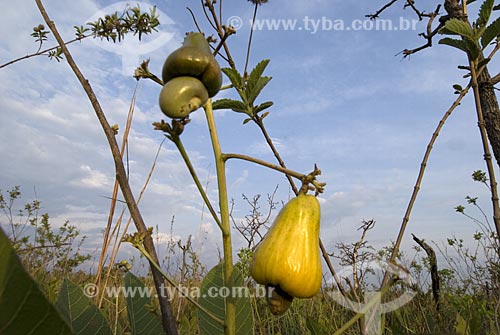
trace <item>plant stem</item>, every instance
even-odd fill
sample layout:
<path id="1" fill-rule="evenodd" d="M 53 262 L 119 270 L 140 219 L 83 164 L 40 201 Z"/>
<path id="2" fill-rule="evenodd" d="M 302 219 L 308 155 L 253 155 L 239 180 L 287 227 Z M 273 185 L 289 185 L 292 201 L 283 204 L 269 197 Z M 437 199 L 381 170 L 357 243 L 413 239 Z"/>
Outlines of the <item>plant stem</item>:
<path id="1" fill-rule="evenodd" d="M 197 188 L 213 218 L 221 230 L 223 229 L 219 218 L 213 207 L 210 202 L 206 193 L 196 173 L 187 153 L 179 136 L 172 136 L 172 140 L 178 149 L 195 183 Z"/>
<path id="2" fill-rule="evenodd" d="M 288 176 L 296 178 L 303 182 L 303 187 L 295 194 L 297 195 L 301 193 L 305 194 L 308 191 L 307 186 L 310 182 L 313 185 L 318 193 L 322 193 L 325 183 L 320 183 L 315 179 L 316 165 L 315 167 L 315 171 L 308 175 L 305 175 L 300 173 L 268 162 L 250 156 L 239 154 L 235 154 L 231 153 L 229 154 L 223 154 L 222 156 L 225 161 L 232 158 L 235 159 L 239 159 L 255 163 L 278 171 L 283 173 Z"/>
<path id="3" fill-rule="evenodd" d="M 423 158 L 420 167 L 419 173 L 410 198 L 398 235 L 395 242 L 389 263 L 394 263 L 397 257 L 401 243 L 409 221 L 411 213 L 419 192 L 431 152 L 440 132 L 446 121 L 455 109 L 459 106 L 461 101 L 468 92 L 470 88 L 470 83 L 460 94 L 443 116 L 439 122 L 428 144 Z M 389 272 L 386 271 L 383 278 L 381 286 L 382 287 L 386 285 L 389 278 Z"/>
<path id="4" fill-rule="evenodd" d="M 492 204 L 493 206 L 493 218 L 497 234 L 497 236 L 500 236 L 500 209 L 497 185 L 493 163 L 491 154 L 484 120 L 481 105 L 479 89 L 477 80 L 478 76 L 476 69 L 476 63 L 469 56 L 469 64 L 471 71 L 471 83 L 474 95 L 474 98 L 478 121 L 478 126 L 480 131 L 484 154 L 484 159 L 486 163 L 489 177 Z"/>
<path id="5" fill-rule="evenodd" d="M 347 322 L 332 335 L 340 335 L 342 334 L 353 325 L 367 313 L 373 307 L 378 304 L 388 291 L 391 286 L 392 285 L 386 285 L 380 292 L 380 296 L 375 297 L 371 299 L 368 303 L 364 304 L 362 309 L 358 311 L 356 315 Z M 366 330 L 362 329 L 360 330 L 363 332 Z M 376 307 L 379 308 L 381 307 Z"/>
<path id="6" fill-rule="evenodd" d="M 260 116 L 257 115 L 257 116 L 253 118 L 254 121 L 257 125 L 261 131 L 265 139 L 278 162 L 281 167 L 286 168 L 286 166 L 280 155 L 266 129 L 264 125 L 263 120 Z M 294 192 L 297 196 L 299 191 L 298 190 L 292 179 L 289 175 L 286 175 L 293 192 Z"/>
<path id="7" fill-rule="evenodd" d="M 116 139 L 114 131 L 109 124 L 107 120 L 100 104 L 89 82 L 83 75 L 65 44 L 54 23 L 50 18 L 43 5 L 41 0 L 35 0 L 39 10 L 46 23 L 54 35 L 67 61 L 88 97 L 104 132 L 109 144 L 115 165 L 116 177 L 119 183 L 122 194 L 127 204 L 130 215 L 133 219 L 137 230 L 140 232 L 147 232 L 147 228 L 144 222 L 127 179 L 127 175 Z M 162 317 L 162 325 L 167 335 L 177 335 L 178 333 L 171 305 L 167 296 L 161 296 L 161 289 L 164 282 L 163 276 L 151 264 L 153 277 L 158 295 Z M 158 264 L 156 251 L 151 237 L 149 236 L 144 239 L 144 247 Z"/>
<path id="8" fill-rule="evenodd" d="M 181 296 L 185 298 L 199 309 L 205 313 L 211 318 L 215 321 L 223 325 L 224 321 L 220 319 L 202 306 L 198 304 L 198 302 L 188 295 L 184 295 L 183 290 L 171 279 L 170 279 L 166 273 L 165 274 L 159 265 L 158 265 L 144 248 L 142 245 L 135 245 L 137 249 L 141 252 L 142 255 L 146 257 L 157 270 L 161 273 L 168 283 L 174 287 L 181 295 Z"/>
<path id="9" fill-rule="evenodd" d="M 255 3 L 254 11 L 253 15 L 252 22 L 250 29 L 250 33 L 248 42 L 246 59 L 245 64 L 244 71 L 243 73 L 244 77 L 247 77 L 247 72 L 250 55 L 252 38 L 253 36 L 254 26 L 257 14 L 257 12 L 259 4 L 257 3 Z"/>
<path id="10" fill-rule="evenodd" d="M 233 281 L 233 264 L 230 219 L 225 168 L 225 160 L 221 150 L 216 128 L 212 107 L 211 98 L 204 107 L 214 154 L 217 176 L 219 200 L 219 206 L 221 218 L 221 226 L 223 243 L 224 265 L 224 281 L 226 286 L 232 293 Z M 225 335 L 235 335 L 236 322 L 235 317 L 236 313 L 234 297 L 230 295 L 226 299 L 226 304 L 224 332 Z"/>
<path id="11" fill-rule="evenodd" d="M 50 51 L 57 49 L 59 46 L 58 44 L 57 46 L 51 47 L 47 49 L 43 50 L 39 50 L 35 53 L 29 54 L 19 58 L 10 61 L 6 63 L 0 65 L 0 68 L 2 68 L 26 59 L 37 56 L 42 55 Z M 67 45 L 73 43 L 77 41 L 80 41 L 86 38 L 93 36 L 92 34 L 88 35 L 84 35 L 76 38 L 67 42 L 63 42 Z"/>
<path id="12" fill-rule="evenodd" d="M 283 173 L 289 176 L 302 180 L 308 176 L 301 173 L 270 163 L 250 156 L 240 154 L 228 153 L 222 155 L 225 162 L 230 159 L 238 159 L 247 161 L 255 163 L 275 170 Z"/>
<path id="13" fill-rule="evenodd" d="M 443 116 L 435 130 L 427 146 L 427 148 L 423 158 L 417 179 L 400 228 L 391 256 L 390 261 L 392 264 L 396 259 L 409 219 L 421 185 L 429 157 L 435 142 L 440 132 L 446 121 L 453 112 L 460 104 L 461 100 L 465 97 L 472 85 L 471 81 L 466 88 L 462 90 L 457 98 Z M 493 51 L 489 54 L 488 58 L 492 58 L 500 48 L 500 44 L 497 44 Z M 387 284 L 387 281 L 389 277 L 389 273 L 386 272 L 383 279 L 381 286 L 382 287 Z M 481 73 L 485 67 L 485 64 L 479 70 L 477 76 Z"/>

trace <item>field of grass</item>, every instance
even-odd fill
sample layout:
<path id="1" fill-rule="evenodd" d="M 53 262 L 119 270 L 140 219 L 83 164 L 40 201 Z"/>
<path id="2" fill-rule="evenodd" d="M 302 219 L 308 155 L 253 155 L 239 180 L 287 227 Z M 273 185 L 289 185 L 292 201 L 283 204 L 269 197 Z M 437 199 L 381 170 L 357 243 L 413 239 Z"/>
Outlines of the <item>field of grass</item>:
<path id="1" fill-rule="evenodd" d="M 488 225 L 482 225 L 478 231 L 470 240 L 477 244 L 475 248 L 466 248 L 463 240 L 452 238 L 448 240 L 449 250 L 438 250 L 440 261 L 438 271 L 439 291 L 433 293 L 430 276 L 431 260 L 420 247 L 416 247 L 413 255 L 399 254 L 398 265 L 413 279 L 409 285 L 397 280 L 384 297 L 383 303 L 393 301 L 403 294 L 411 292 L 412 300 L 383 315 L 381 322 L 385 334 L 500 334 L 500 323 L 498 313 L 500 302 L 500 264 L 496 250 L 498 240 L 495 234 L 488 230 Z M 81 288 L 97 282 L 95 273 L 79 270 L 80 265 L 89 259 L 91 255 L 81 254 L 81 245 L 85 241 L 76 227 L 67 222 L 58 229 L 52 228 L 48 214 L 39 214 L 40 202 L 36 201 L 27 204 L 19 211 L 16 201 L 20 194 L 19 188 L 14 188 L 1 197 L 1 204 L 5 214 L 2 227 L 7 233 L 13 246 L 27 271 L 37 283 L 49 301 L 56 303 L 63 281 L 68 280 Z M 261 294 L 249 299 L 253 314 L 254 334 L 333 334 L 357 314 L 338 303 L 338 287 L 325 282 L 320 293 L 311 299 L 295 299 L 287 312 L 277 317 L 269 312 L 266 298 Z M 351 245 L 339 244 L 340 263 L 346 265 L 355 257 L 359 260 L 355 275 L 342 274 L 343 289 L 350 300 L 363 302 L 366 292 L 376 291 L 380 281 L 380 274 L 371 265 L 375 260 L 386 259 L 390 255 L 391 247 L 379 251 L 371 249 L 368 236 L 364 233 L 362 239 Z M 175 282 L 190 292 L 200 287 L 208 269 L 200 261 L 189 239 L 184 243 L 171 244 L 169 254 L 178 254 L 176 270 L 168 273 Z M 93 297 L 93 303 L 98 306 L 114 334 L 124 334 L 133 333 L 124 295 L 103 295 Z M 172 294 L 171 302 L 180 334 L 199 334 L 197 307 L 179 294 Z M 129 268 L 128 262 L 120 262 L 110 269 L 103 269 L 101 277 L 101 292 L 107 292 L 103 287 L 123 287 L 125 275 Z M 249 265 L 252 253 L 251 248 L 239 250 L 237 266 L 250 293 L 257 293 L 255 284 L 249 274 Z M 357 321 L 342 334 L 360 334 L 360 325 L 369 321 L 369 314 Z M 151 299 L 147 312 L 159 315 L 157 300 Z M 154 287 L 150 276 L 140 276 L 140 280 L 148 287 Z M 374 222 L 364 222 L 365 226 L 372 226 Z M 324 267 L 325 279 L 329 275 Z"/>

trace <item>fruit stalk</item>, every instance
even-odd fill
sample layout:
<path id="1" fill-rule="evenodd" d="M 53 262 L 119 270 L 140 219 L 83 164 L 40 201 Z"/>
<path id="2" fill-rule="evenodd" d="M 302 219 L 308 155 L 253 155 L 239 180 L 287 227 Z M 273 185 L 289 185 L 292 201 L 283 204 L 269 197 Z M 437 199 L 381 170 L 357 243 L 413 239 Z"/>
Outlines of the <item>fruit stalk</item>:
<path id="1" fill-rule="evenodd" d="M 233 282 L 233 265 L 232 248 L 230 222 L 226 177 L 225 170 L 225 162 L 224 157 L 221 151 L 220 145 L 216 129 L 211 100 L 210 98 L 204 107 L 211 140 L 215 159 L 218 187 L 220 216 L 223 244 L 224 266 L 224 282 L 227 288 L 232 292 Z M 224 331 L 224 335 L 235 335 L 235 325 L 236 321 L 235 316 L 235 304 L 233 296 L 229 295 L 226 299 L 226 307 Z"/>

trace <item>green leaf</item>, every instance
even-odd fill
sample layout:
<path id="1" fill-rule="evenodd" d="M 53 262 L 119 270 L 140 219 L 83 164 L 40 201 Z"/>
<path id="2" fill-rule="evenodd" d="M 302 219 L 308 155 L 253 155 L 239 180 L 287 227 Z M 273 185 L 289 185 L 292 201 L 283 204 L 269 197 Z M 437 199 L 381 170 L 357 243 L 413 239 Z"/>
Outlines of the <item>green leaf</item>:
<path id="1" fill-rule="evenodd" d="M 226 302 L 223 293 L 228 289 L 225 285 L 223 271 L 223 263 L 221 262 L 209 271 L 201 283 L 200 291 L 199 304 L 221 320 L 225 320 L 225 308 Z M 244 284 L 243 277 L 238 269 L 234 266 L 233 273 L 234 290 L 233 290 L 236 308 L 236 335 L 254 335 L 254 326 L 252 309 L 248 289 Z M 224 335 L 224 327 L 208 316 L 205 312 L 198 310 L 198 323 L 200 335 Z"/>
<path id="2" fill-rule="evenodd" d="M 148 291 L 144 285 L 136 276 L 129 272 L 128 271 L 124 278 L 125 288 L 126 292 L 133 293 L 135 294 L 127 294 L 126 299 L 128 316 L 133 335 L 165 335 L 160 320 L 156 314 L 151 310 L 152 306 L 150 297 L 142 293 L 147 292 Z"/>
<path id="3" fill-rule="evenodd" d="M 243 81 L 241 76 L 237 70 L 230 68 L 222 68 L 221 70 L 229 79 L 234 87 L 239 90 L 242 89 L 243 85 Z"/>
<path id="4" fill-rule="evenodd" d="M 321 331 L 321 327 L 317 319 L 312 318 L 308 317 L 306 320 L 306 325 L 311 334 L 312 335 L 321 335 L 324 333 Z"/>
<path id="5" fill-rule="evenodd" d="M 494 0 L 485 0 L 481 6 L 480 9 L 478 18 L 476 21 L 476 25 L 479 30 L 480 34 L 483 32 L 490 18 L 491 14 L 494 4 Z"/>
<path id="6" fill-rule="evenodd" d="M 253 104 L 257 97 L 265 86 L 267 85 L 272 78 L 273 77 L 260 77 L 256 82 L 254 86 L 247 86 L 247 92 L 246 92 L 249 105 L 253 105 Z"/>
<path id="7" fill-rule="evenodd" d="M 500 18 L 498 18 L 490 24 L 484 31 L 482 35 L 481 42 L 482 47 L 483 49 L 487 47 L 496 37 L 500 35 Z"/>
<path id="8" fill-rule="evenodd" d="M 468 5 L 476 1 L 477 0 L 467 0 L 467 5 Z"/>
<path id="9" fill-rule="evenodd" d="M 442 44 L 451 46 L 461 50 L 465 52 L 468 52 L 467 45 L 465 41 L 464 40 L 460 40 L 449 38 L 444 38 L 439 41 L 439 44 Z"/>
<path id="10" fill-rule="evenodd" d="M 236 112 L 243 113 L 247 113 L 247 108 L 245 104 L 243 104 L 243 102 L 231 99 L 229 99 L 223 98 L 225 99 L 220 99 L 213 102 L 212 106 L 213 110 L 222 109 L 230 109 Z"/>
<path id="11" fill-rule="evenodd" d="M 462 86 L 458 84 L 454 84 L 453 87 L 454 89 L 458 91 L 462 91 L 463 90 Z"/>
<path id="12" fill-rule="evenodd" d="M 475 35 L 472 29 L 468 23 L 464 21 L 454 18 L 447 20 L 444 27 L 439 30 L 439 34 L 455 35 L 459 35 L 463 37 L 471 40 L 475 40 Z"/>
<path id="13" fill-rule="evenodd" d="M 260 112 L 272 106 L 273 104 L 273 102 L 269 101 L 267 101 L 255 107 L 254 106 L 253 113 L 255 115 Z M 266 116 L 262 115 L 262 119 L 263 118 Z"/>
<path id="14" fill-rule="evenodd" d="M 270 60 L 268 59 L 260 61 L 251 72 L 247 80 L 247 86 L 250 90 L 254 90 L 253 89 L 257 83 L 257 82 L 261 77 Z"/>
<path id="15" fill-rule="evenodd" d="M 84 295 L 83 290 L 75 284 L 65 279 L 61 287 L 56 305 L 56 307 L 61 315 L 71 327 L 74 333 L 80 335 L 91 335 L 98 334 L 107 335 L 112 333 L 104 316 L 98 308 L 92 303 L 88 297 Z"/>
<path id="16" fill-rule="evenodd" d="M 270 60 L 266 59 L 258 63 L 256 66 L 251 72 L 247 80 L 246 90 L 246 94 L 247 100 L 249 105 L 253 105 L 254 102 L 262 90 L 272 78 L 267 76 L 261 77 Z"/>
<path id="17" fill-rule="evenodd" d="M 470 56 L 474 61 L 478 59 L 481 53 L 481 50 L 478 44 L 477 43 L 467 39 L 465 40 L 464 40 L 468 51 Z"/>
<path id="18" fill-rule="evenodd" d="M 251 118 L 247 118 L 243 121 L 243 125 L 244 125 L 251 121 L 253 119 Z"/>
<path id="19" fill-rule="evenodd" d="M 72 335 L 70 328 L 59 314 L 53 305 L 49 302 L 40 289 L 37 284 L 29 275 L 23 267 L 13 248 L 9 240 L 0 227 L 0 312 L 0 334 L 5 335 L 34 334 L 39 334 Z"/>
<path id="20" fill-rule="evenodd" d="M 466 320 L 459 314 L 457 314 L 456 320 L 456 324 L 455 329 L 457 334 L 460 335 L 468 335 L 470 334 L 468 324 Z"/>

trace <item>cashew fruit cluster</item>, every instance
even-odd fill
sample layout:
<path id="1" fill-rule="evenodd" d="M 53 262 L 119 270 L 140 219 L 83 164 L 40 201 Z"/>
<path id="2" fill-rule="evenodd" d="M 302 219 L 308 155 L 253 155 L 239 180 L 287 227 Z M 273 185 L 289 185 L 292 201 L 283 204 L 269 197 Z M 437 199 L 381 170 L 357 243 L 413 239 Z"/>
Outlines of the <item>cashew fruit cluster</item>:
<path id="1" fill-rule="evenodd" d="M 176 119 L 181 119 L 186 117 L 193 111 L 204 105 L 210 97 L 212 97 L 219 91 L 222 84 L 222 74 L 218 63 L 212 54 L 208 42 L 202 33 L 189 33 L 185 38 L 182 46 L 170 54 L 165 61 L 162 70 L 162 78 L 164 85 L 160 93 L 159 100 L 159 104 L 162 111 L 166 116 Z"/>
<path id="2" fill-rule="evenodd" d="M 316 197 L 312 195 L 301 194 L 288 202 L 279 213 L 265 237 L 256 248 L 251 265 L 251 275 L 257 283 L 274 288 L 272 296 L 268 298 L 268 303 L 273 314 L 282 314 L 289 306 L 293 298 L 311 298 L 320 291 L 322 277 L 322 270 L 319 246 L 320 218 L 320 206 Z"/>

